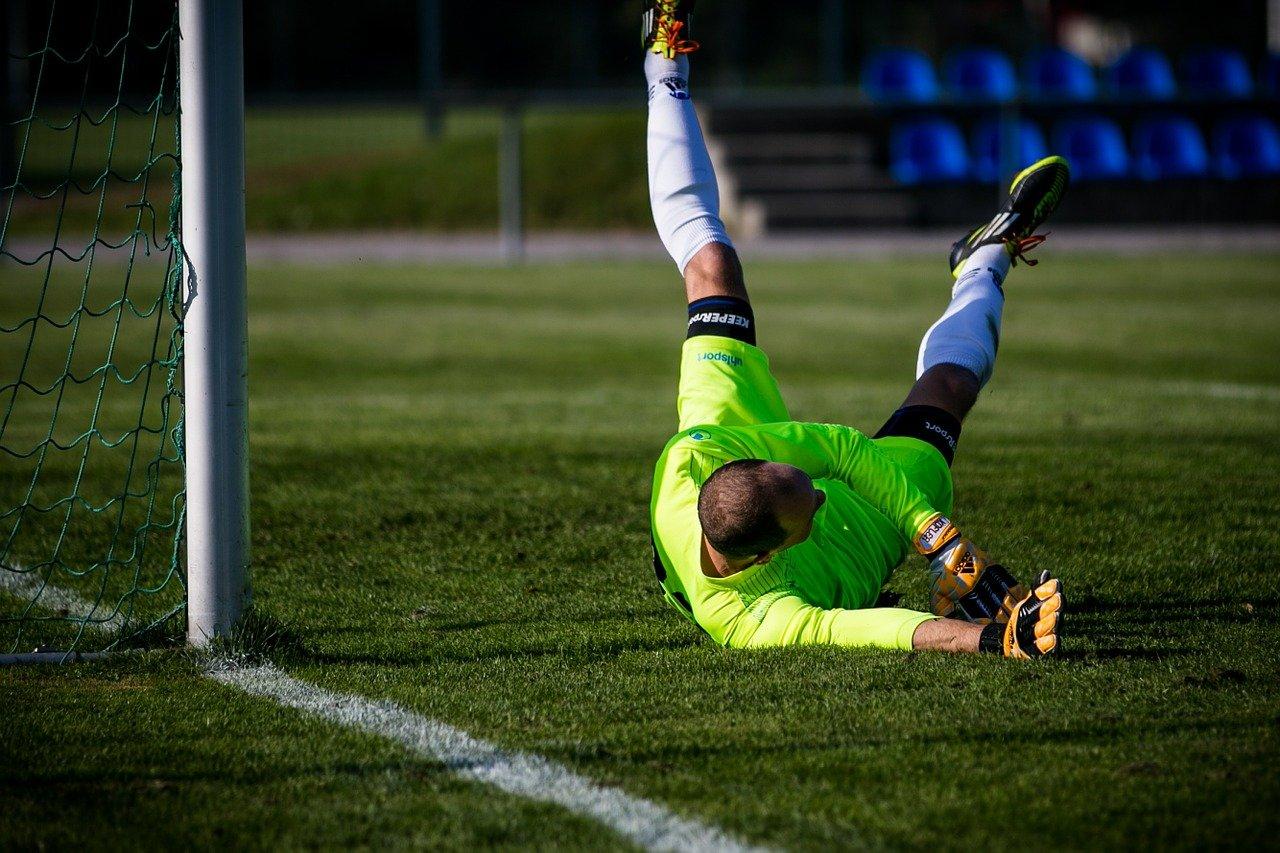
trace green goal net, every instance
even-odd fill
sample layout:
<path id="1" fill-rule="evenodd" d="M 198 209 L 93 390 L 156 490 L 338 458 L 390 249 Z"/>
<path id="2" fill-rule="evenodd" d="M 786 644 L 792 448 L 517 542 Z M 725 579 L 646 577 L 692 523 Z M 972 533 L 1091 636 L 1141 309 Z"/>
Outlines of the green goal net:
<path id="1" fill-rule="evenodd" d="M 4 114 L 0 142 L 0 537 L 0 655 L 49 650 L 97 651 L 182 637 L 184 517 L 181 250 L 178 229 L 178 31 L 176 2 L 19 0 L 0 3 L 6 60 L 0 86 Z"/>

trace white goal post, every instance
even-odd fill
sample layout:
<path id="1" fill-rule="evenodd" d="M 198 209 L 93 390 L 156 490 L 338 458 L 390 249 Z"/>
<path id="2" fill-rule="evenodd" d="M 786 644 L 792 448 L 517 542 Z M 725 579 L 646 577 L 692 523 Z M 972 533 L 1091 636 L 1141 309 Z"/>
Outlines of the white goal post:
<path id="1" fill-rule="evenodd" d="M 243 47 L 242 0 L 179 0 L 180 60 L 182 237 L 186 307 L 184 325 L 184 369 L 187 543 L 187 635 L 189 644 L 201 646 L 230 630 L 249 601 L 249 555 L 247 409 L 247 316 L 246 299 Z"/>
<path id="2" fill-rule="evenodd" d="M 0 170 L 0 435 L 0 664 L 78 660 L 125 649 L 180 642 L 202 647 L 233 630 L 249 602 L 249 545 L 243 44 L 243 0 L 166 0 L 144 14 L 129 3 L 93 6 L 91 22 L 79 4 L 46 4 L 48 19 L 28 27 L 0 0 L 0 80 L 18 81 L 1 97 Z"/>

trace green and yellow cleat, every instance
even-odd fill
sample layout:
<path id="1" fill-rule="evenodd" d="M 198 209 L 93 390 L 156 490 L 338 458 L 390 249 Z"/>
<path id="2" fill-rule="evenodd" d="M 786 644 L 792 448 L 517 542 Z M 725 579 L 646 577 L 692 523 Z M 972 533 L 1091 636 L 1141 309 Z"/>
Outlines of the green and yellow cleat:
<path id="1" fill-rule="evenodd" d="M 958 240 L 952 247 L 949 259 L 952 276 L 957 276 L 961 267 L 977 248 L 988 245 L 1003 244 L 1015 263 L 1021 258 L 1029 265 L 1036 265 L 1036 261 L 1025 257 L 1024 253 L 1044 242 L 1046 236 L 1033 234 L 1057 208 L 1069 183 L 1070 167 L 1067 159 L 1055 155 L 1043 159 L 1026 168 L 1016 176 L 1011 185 L 1008 200 L 1001 210 L 991 221 Z"/>
<path id="2" fill-rule="evenodd" d="M 642 19 L 642 39 L 646 51 L 663 55 L 670 60 L 681 54 L 692 53 L 700 47 L 699 43 L 688 38 L 690 20 L 695 0 L 647 0 Z"/>

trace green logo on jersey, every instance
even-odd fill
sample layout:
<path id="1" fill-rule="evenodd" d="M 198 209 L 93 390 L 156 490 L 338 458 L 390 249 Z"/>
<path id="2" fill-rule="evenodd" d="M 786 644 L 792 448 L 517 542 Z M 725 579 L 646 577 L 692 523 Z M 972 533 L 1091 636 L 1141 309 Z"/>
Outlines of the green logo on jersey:
<path id="1" fill-rule="evenodd" d="M 721 352 L 705 352 L 698 355 L 698 361 L 716 361 L 726 364 L 731 367 L 738 367 L 742 365 L 744 361 L 740 357 Z"/>

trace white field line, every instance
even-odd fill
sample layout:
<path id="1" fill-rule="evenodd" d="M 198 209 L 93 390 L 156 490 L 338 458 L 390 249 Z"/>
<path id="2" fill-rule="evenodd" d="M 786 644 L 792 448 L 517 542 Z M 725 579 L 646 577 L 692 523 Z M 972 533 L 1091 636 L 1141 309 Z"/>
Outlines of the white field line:
<path id="1" fill-rule="evenodd" d="M 20 599 L 30 600 L 39 596 L 35 606 L 75 619 L 93 619 L 95 613 L 102 605 L 95 606 L 93 602 L 74 592 L 61 589 L 51 584 L 45 584 L 41 576 L 35 571 L 25 571 L 22 565 L 2 565 L 0 569 L 0 589 Z M 86 621 L 86 630 L 99 631 L 112 631 L 120 628 L 123 623 L 123 613 L 117 612 L 109 618 L 99 621 Z"/>
<path id="2" fill-rule="evenodd" d="M 756 849 L 742 843 L 714 827 L 680 817 L 660 805 L 599 784 L 563 766 L 534 754 L 498 748 L 448 724 L 423 717 L 386 700 L 378 702 L 359 696 L 333 693 L 290 676 L 269 665 L 244 667 L 223 663 L 212 667 L 206 674 L 216 681 L 346 727 L 368 732 L 398 743 L 419 754 L 440 762 L 463 779 L 483 783 L 528 799 L 555 804 L 575 813 L 595 820 L 644 849 L 655 851 L 746 851 Z M 45 584 L 38 605 L 74 616 L 92 613 L 93 603 L 76 593 Z M 28 599 L 40 591 L 41 578 L 0 566 L 0 589 Z M 91 628 L 108 628 L 110 623 L 90 623 Z"/>
<path id="3" fill-rule="evenodd" d="M 361 730 L 394 741 L 421 755 L 440 762 L 464 779 L 489 784 L 503 791 L 532 800 L 556 804 L 576 814 L 592 818 L 642 848 L 654 851 L 740 851 L 752 849 L 716 828 L 678 816 L 659 804 L 629 795 L 619 789 L 603 786 L 561 765 L 534 754 L 499 748 L 449 725 L 420 716 L 389 701 L 375 701 L 351 695 L 333 693 L 287 675 L 269 666 L 217 668 L 208 673 L 213 679 L 350 728 Z"/>

